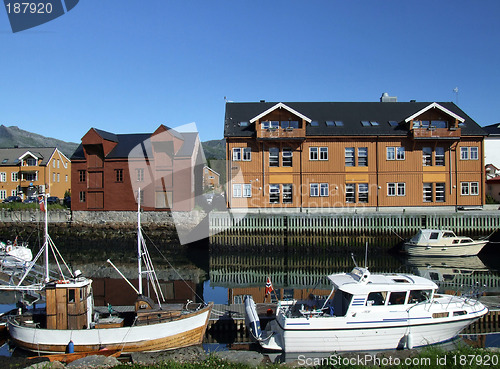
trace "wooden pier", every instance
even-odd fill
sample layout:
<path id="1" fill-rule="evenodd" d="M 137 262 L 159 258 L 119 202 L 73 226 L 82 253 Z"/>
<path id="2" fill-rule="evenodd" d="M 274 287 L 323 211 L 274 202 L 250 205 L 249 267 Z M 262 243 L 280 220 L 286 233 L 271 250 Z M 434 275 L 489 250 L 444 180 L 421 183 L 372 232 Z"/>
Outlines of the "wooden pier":
<path id="1" fill-rule="evenodd" d="M 214 304 L 208 324 L 208 330 L 213 332 L 236 331 L 241 331 L 246 332 L 245 317 L 245 311 L 244 304 L 232 304 L 228 305 L 224 304 Z M 274 319 L 274 315 L 276 310 L 276 304 L 268 303 L 256 303 L 257 312 L 262 323 L 267 320 Z"/>
<path id="2" fill-rule="evenodd" d="M 260 214 L 252 213 L 244 214 L 221 212 L 211 212 L 209 222 L 211 240 L 217 241 L 218 236 L 243 236 L 247 235 L 278 236 L 295 236 L 299 235 L 324 236 L 353 235 L 384 235 L 396 233 L 400 235 L 409 236 L 424 228 L 450 229 L 460 234 L 488 234 L 500 230 L 500 212 L 484 211 L 478 211 L 447 212 L 415 213 L 405 212 L 397 213 L 374 212 L 317 214 L 293 213 L 280 213 Z"/>

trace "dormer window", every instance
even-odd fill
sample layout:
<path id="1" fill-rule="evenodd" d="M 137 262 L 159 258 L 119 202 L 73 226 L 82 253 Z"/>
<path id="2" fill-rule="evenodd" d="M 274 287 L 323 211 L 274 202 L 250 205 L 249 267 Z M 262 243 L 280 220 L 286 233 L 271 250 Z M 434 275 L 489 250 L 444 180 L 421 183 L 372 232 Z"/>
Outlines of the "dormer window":
<path id="1" fill-rule="evenodd" d="M 37 159 L 35 158 L 27 158 L 26 161 L 26 166 L 37 166 Z"/>

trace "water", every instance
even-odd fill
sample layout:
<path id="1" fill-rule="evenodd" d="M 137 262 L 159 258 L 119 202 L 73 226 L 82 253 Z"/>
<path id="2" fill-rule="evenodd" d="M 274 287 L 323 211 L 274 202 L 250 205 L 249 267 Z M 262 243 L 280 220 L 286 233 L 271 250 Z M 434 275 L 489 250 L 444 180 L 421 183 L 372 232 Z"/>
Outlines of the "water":
<path id="1" fill-rule="evenodd" d="M 478 257 L 460 258 L 410 258 L 388 251 L 399 242 L 397 238 L 377 237 L 342 237 L 325 240 L 317 245 L 305 242 L 302 248 L 298 244 L 288 245 L 285 249 L 282 245 L 266 244 L 266 238 L 254 237 L 251 244 L 259 247 L 250 247 L 248 252 L 241 243 L 234 247 L 211 247 L 203 243 L 190 247 L 181 247 L 177 244 L 169 241 L 162 242 L 160 237 L 148 244 L 160 281 L 162 290 L 169 302 L 183 302 L 187 299 L 199 301 L 212 301 L 217 304 L 240 303 L 246 294 L 251 294 L 256 302 L 264 302 L 266 278 L 270 277 L 276 292 L 273 299 L 289 296 L 304 296 L 313 291 L 316 295 L 328 294 L 331 286 L 325 277 L 329 274 L 350 271 L 356 262 L 361 266 L 367 265 L 372 272 L 406 272 L 430 278 L 440 285 L 442 291 L 479 292 L 490 295 L 500 295 L 500 262 L 495 249 L 487 250 Z M 68 246 L 68 240 L 54 240 L 72 268 L 82 270 L 85 275 L 93 278 L 95 301 L 97 305 L 126 305 L 135 302 L 135 293 L 105 261 L 109 257 L 121 271 L 136 284 L 135 240 L 132 232 L 123 242 L 86 242 L 80 238 L 77 245 Z M 225 349 L 250 342 L 247 337 L 240 335 L 231 335 L 227 337 L 208 337 L 206 345 L 207 350 Z M 500 336 L 498 327 L 490 327 L 489 334 L 467 336 L 469 343 L 490 347 L 500 347 Z M 0 293 L 0 312 L 9 310 L 14 306 L 15 298 L 12 293 Z M 0 350 L 0 355 L 9 356 L 10 352 L 4 344 Z M 368 244 L 368 251 L 365 255 L 365 244 Z"/>

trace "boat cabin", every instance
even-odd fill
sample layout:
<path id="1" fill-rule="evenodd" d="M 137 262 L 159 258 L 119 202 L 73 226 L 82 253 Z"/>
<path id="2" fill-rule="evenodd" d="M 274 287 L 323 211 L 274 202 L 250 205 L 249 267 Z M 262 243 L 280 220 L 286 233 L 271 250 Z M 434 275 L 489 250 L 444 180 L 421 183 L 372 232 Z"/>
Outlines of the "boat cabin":
<path id="1" fill-rule="evenodd" d="M 48 283 L 45 288 L 46 298 L 46 325 L 47 329 L 83 329 L 88 328 L 91 320 L 91 298 L 91 280 L 86 278 L 78 278 L 73 281 L 67 280 L 60 280 Z"/>
<path id="2" fill-rule="evenodd" d="M 411 243 L 416 244 L 439 244 L 444 243 L 449 244 L 470 243 L 474 241 L 469 237 L 457 236 L 454 232 L 449 230 L 427 229 L 422 229 L 414 236 L 410 240 Z"/>

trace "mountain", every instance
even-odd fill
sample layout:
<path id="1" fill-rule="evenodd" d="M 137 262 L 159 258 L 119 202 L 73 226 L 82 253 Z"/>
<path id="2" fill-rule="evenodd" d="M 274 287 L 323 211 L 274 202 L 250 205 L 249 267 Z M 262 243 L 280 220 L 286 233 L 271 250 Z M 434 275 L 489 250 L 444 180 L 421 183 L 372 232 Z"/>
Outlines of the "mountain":
<path id="1" fill-rule="evenodd" d="M 46 137 L 38 134 L 33 133 L 23 130 L 16 126 L 7 127 L 3 125 L 0 125 L 0 148 L 11 148 L 15 146 L 22 147 L 56 147 L 69 158 L 80 144 L 69 142 L 67 142 L 53 138 Z"/>
<path id="2" fill-rule="evenodd" d="M 79 143 L 67 142 L 53 138 L 50 138 L 23 130 L 16 126 L 7 127 L 3 125 L 0 125 L 0 148 L 11 148 L 15 146 L 22 147 L 56 147 L 64 153 L 69 159 L 78 146 Z M 206 159 L 210 159 L 225 160 L 225 139 L 213 140 L 202 142 L 202 146 L 204 150 Z"/>
<path id="3" fill-rule="evenodd" d="M 225 148 L 226 148 L 224 139 L 220 139 L 222 140 L 211 140 L 203 142 L 202 143 L 203 150 L 207 159 L 225 160 Z"/>

